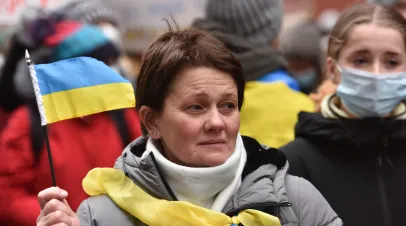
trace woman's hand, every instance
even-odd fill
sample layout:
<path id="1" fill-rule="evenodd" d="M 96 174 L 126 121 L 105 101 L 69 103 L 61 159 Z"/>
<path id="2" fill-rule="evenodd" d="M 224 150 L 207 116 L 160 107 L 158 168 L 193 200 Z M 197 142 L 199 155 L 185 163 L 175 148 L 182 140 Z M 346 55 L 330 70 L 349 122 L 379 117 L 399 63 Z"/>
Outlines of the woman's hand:
<path id="1" fill-rule="evenodd" d="M 37 220 L 37 226 L 80 226 L 79 220 L 76 214 L 72 210 L 66 200 L 68 196 L 67 192 L 59 188 L 55 187 L 51 187 L 42 191 L 38 194 L 38 199 L 41 209 L 40 215 Z"/>

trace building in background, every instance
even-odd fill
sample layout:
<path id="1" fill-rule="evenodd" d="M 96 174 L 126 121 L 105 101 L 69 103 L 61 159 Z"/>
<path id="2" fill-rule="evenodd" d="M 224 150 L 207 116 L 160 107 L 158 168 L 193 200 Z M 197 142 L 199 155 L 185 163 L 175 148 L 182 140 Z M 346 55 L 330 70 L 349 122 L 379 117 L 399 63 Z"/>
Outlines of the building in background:
<path id="1" fill-rule="evenodd" d="M 7 42 L 10 35 L 14 30 L 19 21 L 27 6 L 38 7 L 49 9 L 55 8 L 59 5 L 71 0 L 0 0 L 0 53 L 4 53 L 4 52 L 7 47 Z"/>
<path id="2" fill-rule="evenodd" d="M 0 3 L 0 25 L 5 26 L 11 26 L 17 24 L 21 15 L 24 11 L 24 10 L 27 6 L 40 7 L 50 9 L 71 0 L 1 0 Z"/>

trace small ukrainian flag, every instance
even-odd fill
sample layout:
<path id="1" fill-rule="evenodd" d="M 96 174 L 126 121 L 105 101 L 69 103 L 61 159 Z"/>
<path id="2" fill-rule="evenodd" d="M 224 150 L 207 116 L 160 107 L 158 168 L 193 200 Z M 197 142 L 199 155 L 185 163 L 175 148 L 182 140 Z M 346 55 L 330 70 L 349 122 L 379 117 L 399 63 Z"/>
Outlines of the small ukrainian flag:
<path id="1" fill-rule="evenodd" d="M 124 78 L 102 62 L 89 57 L 79 57 L 60 61 L 54 63 L 34 65 L 29 62 L 29 68 L 41 117 L 41 122 L 42 126 L 52 123 L 68 119 L 85 116 L 106 111 L 118 109 L 135 107 L 135 98 L 132 84 Z"/>

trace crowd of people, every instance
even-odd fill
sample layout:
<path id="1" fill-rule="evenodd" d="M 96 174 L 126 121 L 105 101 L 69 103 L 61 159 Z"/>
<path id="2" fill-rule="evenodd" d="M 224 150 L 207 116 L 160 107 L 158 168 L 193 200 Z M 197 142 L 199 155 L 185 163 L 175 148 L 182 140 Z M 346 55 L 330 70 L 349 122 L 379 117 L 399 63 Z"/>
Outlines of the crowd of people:
<path id="1" fill-rule="evenodd" d="M 144 54 L 134 86 L 137 108 L 112 111 L 64 121 L 49 125 L 49 137 L 58 187 L 53 187 L 40 119 L 24 53 L 28 49 L 35 64 L 49 63 L 80 56 L 88 56 L 103 62 L 129 80 L 118 60 L 124 54 L 121 21 L 115 12 L 98 0 L 81 1 L 77 0 L 51 11 L 32 9 L 24 15 L 18 30 L 12 35 L 0 76 L 0 226 L 33 225 L 45 226 L 58 225 L 79 226 L 128 225 L 309 225 L 337 226 L 346 225 L 406 225 L 402 206 L 406 199 L 402 192 L 406 185 L 401 179 L 406 169 L 406 154 L 402 151 L 406 141 L 406 0 L 367 0 L 353 5 L 343 11 L 331 29 L 324 30 L 313 20 L 300 20 L 282 33 L 283 0 L 207 0 L 204 18 L 195 19 L 189 28 L 181 29 L 168 21 L 169 31 L 155 39 Z M 322 41 L 325 35 L 328 41 L 325 47 Z"/>

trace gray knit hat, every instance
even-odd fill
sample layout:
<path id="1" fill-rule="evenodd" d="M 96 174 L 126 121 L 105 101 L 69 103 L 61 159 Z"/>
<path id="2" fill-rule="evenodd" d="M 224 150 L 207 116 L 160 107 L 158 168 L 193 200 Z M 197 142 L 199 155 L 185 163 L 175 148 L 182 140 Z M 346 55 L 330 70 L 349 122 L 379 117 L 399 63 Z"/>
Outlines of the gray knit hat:
<path id="1" fill-rule="evenodd" d="M 385 5 L 391 6 L 397 3 L 399 1 L 397 0 L 368 0 L 369 3 L 373 3 Z"/>
<path id="2" fill-rule="evenodd" d="M 281 48 L 284 54 L 288 59 L 293 58 L 306 59 L 314 62 L 320 60 L 321 49 L 321 45 L 320 43 L 322 36 L 321 32 L 318 28 L 317 24 L 310 21 L 302 21 L 289 29 L 281 36 L 280 41 Z"/>
<path id="3" fill-rule="evenodd" d="M 101 0 L 73 0 L 75 1 L 70 1 L 66 4 L 59 8 L 58 8 L 57 12 L 63 15 L 68 19 L 78 20 L 80 22 L 93 24 L 101 20 L 107 21 L 118 27 L 120 26 L 120 19 L 117 13 L 105 2 Z"/>
<path id="4" fill-rule="evenodd" d="M 207 19 L 215 21 L 222 24 L 231 30 L 231 32 L 237 35 L 244 37 L 253 43 L 261 45 L 268 44 L 278 36 L 281 28 L 283 17 L 283 0 L 208 0 L 206 8 L 206 15 Z"/>

